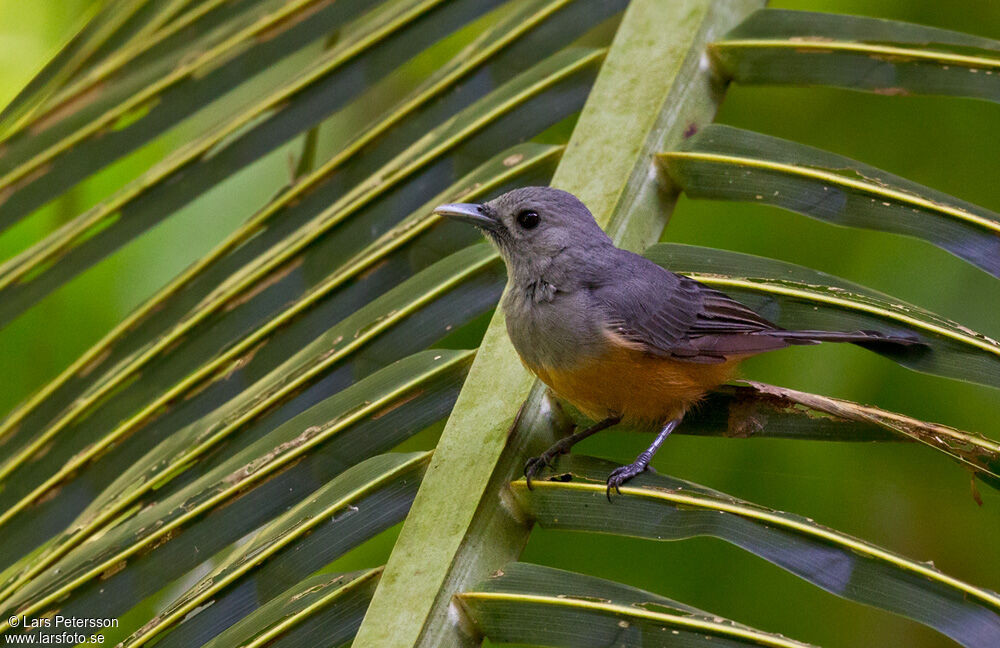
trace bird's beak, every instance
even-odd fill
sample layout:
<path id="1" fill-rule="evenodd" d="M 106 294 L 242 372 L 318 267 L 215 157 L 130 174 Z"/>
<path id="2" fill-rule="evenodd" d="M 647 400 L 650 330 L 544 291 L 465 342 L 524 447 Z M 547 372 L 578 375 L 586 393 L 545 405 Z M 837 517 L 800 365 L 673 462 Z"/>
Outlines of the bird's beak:
<path id="1" fill-rule="evenodd" d="M 489 231 L 496 231 L 500 226 L 500 222 L 489 214 L 489 213 L 482 205 L 469 203 L 442 204 L 434 209 L 434 213 L 460 221 L 472 224 Z"/>

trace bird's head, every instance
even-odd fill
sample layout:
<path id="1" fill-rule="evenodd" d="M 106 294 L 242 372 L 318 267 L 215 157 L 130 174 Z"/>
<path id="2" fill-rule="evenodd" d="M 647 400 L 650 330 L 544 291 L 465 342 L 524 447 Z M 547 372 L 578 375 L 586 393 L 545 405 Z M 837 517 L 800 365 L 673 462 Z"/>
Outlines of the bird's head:
<path id="1" fill-rule="evenodd" d="M 479 228 L 500 251 L 511 273 L 530 272 L 546 265 L 549 261 L 566 252 L 574 253 L 583 252 L 599 246 L 611 245 L 611 241 L 596 222 L 591 213 L 583 203 L 571 193 L 547 187 L 526 187 L 510 191 L 484 204 L 463 203 L 442 205 L 433 210 L 438 214 L 472 224 Z"/>

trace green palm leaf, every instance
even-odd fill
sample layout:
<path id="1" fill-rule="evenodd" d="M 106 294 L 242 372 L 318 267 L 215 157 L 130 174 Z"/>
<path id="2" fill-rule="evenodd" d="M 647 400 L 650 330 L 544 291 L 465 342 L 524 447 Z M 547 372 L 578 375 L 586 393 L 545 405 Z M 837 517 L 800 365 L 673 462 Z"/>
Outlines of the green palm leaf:
<path id="1" fill-rule="evenodd" d="M 479 245 L 445 259 L 352 314 L 256 381 L 242 393 L 205 416 L 167 435 L 149 433 L 132 438 L 130 469 L 124 473 L 136 482 L 117 488 L 112 483 L 98 499 L 115 503 L 111 510 L 101 512 L 101 522 L 112 519 L 144 491 L 156 486 L 161 488 L 167 475 L 173 475 L 240 431 L 244 443 L 284 420 L 271 412 L 277 405 L 284 405 L 284 417 L 295 411 L 294 398 L 309 402 L 308 388 L 318 383 L 329 389 L 345 383 L 379 363 L 379 357 L 392 360 L 429 343 L 490 306 L 500 288 L 499 262 L 494 252 Z M 55 471 L 33 489 L 31 481 L 23 477 L 2 494 L 8 503 L 1 522 L 15 524 L 12 540 L 3 547 L 5 560 L 16 556 L 21 542 L 37 540 L 38 521 L 48 516 L 76 515 L 78 503 L 66 502 L 45 512 L 31 507 L 46 493 L 117 444 L 119 453 L 127 446 L 119 445 L 132 428 L 126 425 L 103 430 L 98 438 L 82 439 L 88 444 L 60 465 L 62 454 L 44 456 L 43 462 Z M 410 325 L 403 335 L 389 335 L 400 322 Z M 245 429 L 267 414 L 273 414 L 250 431 Z M 372 341 L 383 341 L 379 348 L 367 348 Z M 25 468 L 38 474 L 37 462 Z M 122 457 L 111 453 L 104 461 Z"/>
<path id="2" fill-rule="evenodd" d="M 317 0 L 300 0 L 276 6 L 240 31 L 203 51 L 195 47 L 193 60 L 179 59 L 174 66 L 164 66 L 160 60 L 135 72 L 129 67 L 120 83 L 114 84 L 105 79 L 48 119 L 42 117 L 7 139 L 0 157 L 0 189 L 4 214 L 0 228 L 5 228 L 94 171 L 138 147 L 201 107 L 225 94 L 254 73 L 325 35 L 329 30 L 344 26 L 363 12 L 364 4 L 358 1 L 325 6 Z M 400 0 L 387 7 L 402 14 L 417 5 L 413 18 L 441 0 Z"/>
<path id="3" fill-rule="evenodd" d="M 348 646 L 360 624 L 380 575 L 380 568 L 366 571 L 339 575 L 320 574 L 306 579 L 276 597 L 255 612 L 204 644 L 208 648 L 257 648 L 261 646 Z"/>
<path id="4" fill-rule="evenodd" d="M 966 34 L 902 22 L 804 11 L 763 10 L 758 12 L 711 46 L 710 50 L 733 79 L 741 83 L 815 85 L 832 85 L 890 95 L 921 94 L 944 94 L 1000 101 L 1000 42 Z"/>
<path id="5" fill-rule="evenodd" d="M 215 598 L 242 578 L 254 578 L 260 593 L 258 604 L 269 601 L 268 590 L 290 579 L 294 582 L 321 567 L 358 543 L 399 521 L 405 514 L 429 459 L 429 453 L 379 455 L 355 466 L 313 493 L 263 527 L 251 540 L 228 551 L 211 573 L 172 602 L 154 621 L 137 630 L 127 643 L 138 646 L 183 620 L 187 613 Z M 112 579 L 115 565 L 138 554 L 142 548 L 163 537 L 163 533 L 151 536 L 144 527 L 131 523 L 70 554 L 53 568 L 53 577 L 29 584 L 4 604 L 9 611 L 32 617 L 55 605 L 66 614 L 87 612 L 115 616 L 125 611 L 136 599 L 132 597 L 143 589 L 158 588 L 156 580 L 139 586 L 123 578 L 120 584 Z M 205 632 L 204 624 L 213 614 L 194 622 L 191 628 Z M 302 543 L 310 547 L 309 556 L 300 556 Z M 131 540 L 131 536 L 148 533 L 139 544 Z M 104 582 L 96 588 L 91 582 L 98 577 Z M 110 597 L 102 596 L 102 590 L 112 590 Z"/>
<path id="6" fill-rule="evenodd" d="M 83 545 L 87 550 L 75 560 L 87 563 L 77 571 L 85 574 L 94 570 L 93 563 L 111 564 L 155 543 L 176 538 L 178 531 L 193 522 L 202 526 L 202 535 L 220 521 L 198 520 L 200 516 L 225 506 L 220 515 L 230 519 L 225 531 L 201 540 L 203 548 L 235 540 L 288 505 L 297 493 L 367 456 L 394 446 L 444 415 L 455 398 L 455 391 L 471 359 L 468 353 L 439 351 L 416 355 L 389 367 L 303 412 L 258 440 L 230 454 L 222 462 L 205 462 L 198 472 L 173 489 L 163 489 L 164 482 L 183 467 L 159 459 L 172 450 L 168 441 L 150 453 L 146 460 L 125 473 L 61 535 L 5 573 L 4 597 L 12 608 L 20 595 L 19 589 L 44 570 L 63 559 L 55 573 L 70 581 L 71 570 L 65 563 L 68 553 L 112 523 L 128 506 L 146 495 L 144 513 L 117 527 L 114 537 L 102 536 L 101 542 Z M 186 562 L 203 560 L 194 555 L 157 565 L 152 567 L 161 571 L 143 587 L 154 586 L 169 571 Z M 279 475 L 277 481 L 297 487 L 285 493 L 269 482 Z M 199 532 L 195 531 L 192 539 L 183 541 L 197 543 Z M 135 591 L 129 591 L 130 600 L 135 600 Z"/>
<path id="7" fill-rule="evenodd" d="M 11 130 L 29 124 L 29 117 L 39 121 L 48 117 L 52 122 L 71 117 L 74 111 L 83 108 L 117 83 L 127 83 L 136 89 L 155 80 L 157 74 L 166 74 L 187 58 L 192 49 L 204 52 L 222 44 L 274 11 L 279 0 L 243 0 L 239 2 L 227 2 L 223 0 L 130 0 L 126 2 L 111 2 L 101 9 L 101 14 L 120 24 L 116 31 L 101 42 L 76 74 L 57 87 L 58 91 L 42 102 L 36 114 L 25 116 L 11 124 Z M 60 67 L 59 58 L 52 60 L 51 65 Z M 4 113 L 11 111 L 17 104 L 16 99 Z M 117 89 L 109 93 L 124 97 Z"/>
<path id="8" fill-rule="evenodd" d="M 140 646 L 167 631 L 195 634 L 184 627 L 189 621 L 188 612 L 219 598 L 221 593 L 232 588 L 243 578 L 253 578 L 262 598 L 268 600 L 268 589 L 274 590 L 276 584 L 300 579 L 351 547 L 398 520 L 404 515 L 430 459 L 430 453 L 381 455 L 359 464 L 260 530 L 249 542 L 230 553 L 213 571 L 170 604 L 154 621 L 143 626 L 123 642 L 123 646 Z M 198 626 L 211 628 L 211 617 L 193 622 Z"/>
<path id="9" fill-rule="evenodd" d="M 5 134 L 14 128 L 15 122 L 23 123 L 37 111 L 60 102 L 51 95 L 65 93 L 65 87 L 80 77 L 89 75 L 97 65 L 106 64 L 106 59 L 140 41 L 147 42 L 164 28 L 169 29 L 181 10 L 194 8 L 185 0 L 120 0 L 93 6 L 92 14 L 82 27 L 0 113 L 0 134 Z M 182 20 L 195 10 L 182 13 Z"/>
<path id="10" fill-rule="evenodd" d="M 681 150 L 665 153 L 660 160 L 689 197 L 759 202 L 779 206 L 840 225 L 863 227 L 920 237 L 976 265 L 994 276 L 1000 277 L 1000 215 L 852 160 L 787 141 L 720 125 L 711 125 L 687 141 Z"/>
<path id="11" fill-rule="evenodd" d="M 458 598 L 479 631 L 494 641 L 574 648 L 671 646 L 766 646 L 776 648 L 800 648 L 807 645 L 781 636 L 760 631 L 687 606 L 654 594 L 608 581 L 560 570 L 522 563 L 512 563 L 484 582 L 477 589 L 460 594 Z"/>
<path id="12" fill-rule="evenodd" d="M 515 495 L 524 502 L 525 511 L 544 527 L 638 536 L 660 540 L 677 540 L 705 534 L 731 542 L 837 595 L 897 612 L 926 624 L 966 646 L 991 646 L 1000 632 L 1000 594 L 955 579 L 926 564 L 914 561 L 819 525 L 809 519 L 767 509 L 693 483 L 662 475 L 643 474 L 621 490 L 622 497 L 611 504 L 605 498 L 605 478 L 615 464 L 573 455 L 558 465 L 559 473 L 553 480 L 537 483 L 530 491 L 522 479 L 512 484 Z"/>

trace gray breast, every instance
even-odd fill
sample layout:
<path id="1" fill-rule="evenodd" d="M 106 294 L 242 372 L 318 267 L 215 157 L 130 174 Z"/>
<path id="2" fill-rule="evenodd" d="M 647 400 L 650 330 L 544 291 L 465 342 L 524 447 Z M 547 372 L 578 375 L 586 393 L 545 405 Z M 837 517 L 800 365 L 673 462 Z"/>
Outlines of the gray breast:
<path id="1" fill-rule="evenodd" d="M 571 367 L 586 359 L 603 353 L 606 342 L 596 308 L 585 288 L 567 292 L 554 287 L 524 285 L 510 287 L 503 300 L 503 305 L 508 335 L 522 359 L 531 366 L 541 366 L 558 369 Z"/>

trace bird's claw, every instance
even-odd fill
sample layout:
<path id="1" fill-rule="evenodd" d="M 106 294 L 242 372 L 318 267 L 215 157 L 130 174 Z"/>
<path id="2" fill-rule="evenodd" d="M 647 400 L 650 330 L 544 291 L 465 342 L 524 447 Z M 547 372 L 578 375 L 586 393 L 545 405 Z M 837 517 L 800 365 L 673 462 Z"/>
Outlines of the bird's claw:
<path id="1" fill-rule="evenodd" d="M 543 469 L 552 465 L 553 454 L 546 452 L 539 456 L 530 458 L 525 465 L 524 472 L 527 488 L 532 491 L 532 478 Z"/>
<path id="2" fill-rule="evenodd" d="M 527 488 L 532 491 L 531 479 L 545 467 L 551 467 L 555 458 L 568 452 L 570 445 L 565 444 L 565 438 L 555 444 L 539 456 L 530 458 L 525 465 L 524 472 Z"/>
<path id="3" fill-rule="evenodd" d="M 532 481 L 533 477 L 547 467 L 551 466 L 551 461 L 543 455 L 543 456 L 534 457 L 528 460 L 525 466 L 524 473 L 528 490 L 533 490 Z"/>
<path id="4" fill-rule="evenodd" d="M 621 495 L 620 486 L 629 480 L 649 469 L 649 463 L 638 460 L 630 464 L 617 468 L 610 473 L 607 480 L 606 496 L 610 503 L 612 490 Z"/>

